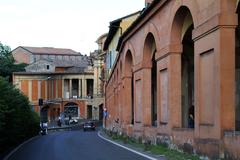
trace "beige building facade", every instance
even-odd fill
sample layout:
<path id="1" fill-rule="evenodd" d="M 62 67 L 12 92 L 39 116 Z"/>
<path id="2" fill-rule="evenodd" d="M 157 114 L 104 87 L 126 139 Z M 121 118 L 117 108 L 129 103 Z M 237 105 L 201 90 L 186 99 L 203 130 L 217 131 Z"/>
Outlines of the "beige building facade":
<path id="1" fill-rule="evenodd" d="M 32 49 L 31 51 L 36 57 L 36 54 L 41 55 L 40 59 L 33 62 L 26 67 L 24 72 L 19 72 L 13 73 L 13 83 L 27 96 L 35 111 L 40 112 L 39 99 L 43 99 L 43 103 L 41 107 L 41 117 L 43 121 L 53 122 L 58 120 L 59 116 L 64 117 L 64 119 L 68 119 L 70 117 L 74 119 L 88 119 L 99 120 L 102 116 L 102 102 L 97 95 L 98 87 L 95 82 L 98 78 L 95 77 L 95 69 L 96 67 L 91 64 L 91 58 L 89 57 L 80 55 L 76 53 L 68 53 L 69 49 L 51 49 L 44 47 L 40 48 L 36 47 L 27 47 L 28 50 Z M 14 50 L 14 55 L 18 57 L 18 61 L 22 61 L 26 59 L 26 55 L 21 58 L 22 53 L 21 52 L 22 48 L 18 48 Z"/>

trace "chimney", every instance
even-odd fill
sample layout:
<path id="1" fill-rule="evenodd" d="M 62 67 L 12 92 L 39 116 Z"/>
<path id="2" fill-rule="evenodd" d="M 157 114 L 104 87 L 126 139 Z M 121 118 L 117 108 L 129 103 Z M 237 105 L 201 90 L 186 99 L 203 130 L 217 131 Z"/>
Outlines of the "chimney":
<path id="1" fill-rule="evenodd" d="M 153 0 L 145 0 L 145 7 L 149 6 L 151 4 Z"/>

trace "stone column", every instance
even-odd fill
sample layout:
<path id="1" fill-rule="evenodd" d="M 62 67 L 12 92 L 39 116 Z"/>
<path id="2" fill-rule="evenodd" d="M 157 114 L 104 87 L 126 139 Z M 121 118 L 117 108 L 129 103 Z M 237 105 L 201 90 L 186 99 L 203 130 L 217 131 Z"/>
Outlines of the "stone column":
<path id="1" fill-rule="evenodd" d="M 123 99 L 125 99 L 121 96 L 124 96 L 122 94 L 123 86 L 122 85 L 122 81 L 119 85 L 119 93 L 118 91 L 119 95 L 119 110 L 120 116 L 119 114 L 120 123 L 124 122 L 123 121 L 123 109 L 124 105 L 123 104 Z"/>
<path id="2" fill-rule="evenodd" d="M 151 84 L 151 68 L 147 67 L 149 68 L 145 67 L 147 68 L 143 68 L 141 72 L 142 72 L 142 97 L 149 97 L 147 98 L 142 98 L 142 100 L 143 114 L 142 112 L 143 124 L 145 126 L 150 126 L 152 125 L 151 114 L 151 108 L 152 104 L 151 103 L 152 99 Z"/>
<path id="3" fill-rule="evenodd" d="M 69 98 L 72 98 L 72 79 L 69 79 Z"/>
<path id="4" fill-rule="evenodd" d="M 82 80 L 82 97 L 86 97 L 87 95 L 87 81 L 84 77 Z"/>
<path id="5" fill-rule="evenodd" d="M 42 90 L 41 86 L 42 82 L 43 81 L 39 80 L 37 85 L 38 87 L 37 92 L 38 90 L 38 99 L 41 98 L 42 98 L 41 95 Z"/>
<path id="6" fill-rule="evenodd" d="M 80 79 L 78 79 L 78 97 L 82 97 L 82 80 Z"/>
<path id="7" fill-rule="evenodd" d="M 127 125 L 131 124 L 132 116 L 131 117 L 132 110 L 131 112 L 132 98 L 131 100 L 132 96 L 131 97 L 132 93 L 131 86 L 132 77 L 124 77 L 123 82 L 124 82 L 123 89 L 123 93 L 125 96 L 123 104 L 124 104 L 123 107 L 122 111 L 123 113 L 123 120 L 125 125 Z"/>
<path id="8" fill-rule="evenodd" d="M 32 80 L 28 80 L 28 93 L 29 101 L 32 101 Z"/>
<path id="9" fill-rule="evenodd" d="M 45 84 L 45 99 L 48 99 L 48 81 L 45 80 L 44 82 Z"/>
<path id="10" fill-rule="evenodd" d="M 97 84 L 98 80 L 98 67 L 96 64 L 94 67 L 94 77 L 93 90 L 93 94 L 98 94 L 98 82 Z M 95 61 L 95 63 L 96 63 L 96 62 Z"/>
<path id="11" fill-rule="evenodd" d="M 169 104 L 168 107 L 169 111 L 168 112 L 169 125 L 169 129 L 174 127 L 175 128 L 179 128 L 182 126 L 181 109 L 181 51 L 178 51 L 178 53 L 169 53 L 168 73 L 168 85 L 169 83 L 168 94 L 169 98 L 168 103 Z M 161 114 L 165 114 L 163 113 L 158 114 L 158 122 L 161 122 Z M 161 108 L 158 108 L 158 112 L 160 110 L 161 112 Z M 161 106 L 158 102 L 158 107 Z M 158 93 L 162 94 L 160 93 L 163 93 L 159 91 Z M 160 88 L 160 87 L 161 86 L 157 87 Z"/>
<path id="12" fill-rule="evenodd" d="M 62 79 L 62 98 L 65 98 L 65 94 L 64 85 L 64 79 Z"/>
<path id="13" fill-rule="evenodd" d="M 58 98 L 58 89 L 59 83 L 57 78 L 54 82 L 56 87 L 55 88 L 55 98 Z"/>

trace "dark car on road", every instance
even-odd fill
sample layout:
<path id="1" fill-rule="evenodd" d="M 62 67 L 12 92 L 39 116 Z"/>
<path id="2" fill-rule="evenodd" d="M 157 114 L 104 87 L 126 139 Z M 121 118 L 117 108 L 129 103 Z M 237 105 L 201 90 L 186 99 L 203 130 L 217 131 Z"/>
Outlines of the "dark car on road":
<path id="1" fill-rule="evenodd" d="M 85 122 L 83 126 L 83 131 L 91 130 L 95 131 L 96 127 L 94 123 L 95 122 Z"/>

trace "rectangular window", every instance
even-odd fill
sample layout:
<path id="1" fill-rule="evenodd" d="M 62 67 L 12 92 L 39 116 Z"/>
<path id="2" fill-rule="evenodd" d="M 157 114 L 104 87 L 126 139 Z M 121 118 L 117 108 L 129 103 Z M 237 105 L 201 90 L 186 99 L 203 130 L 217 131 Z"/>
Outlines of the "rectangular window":
<path id="1" fill-rule="evenodd" d="M 214 123 L 214 119 L 213 112 L 214 114 L 214 109 L 216 105 L 214 101 L 215 99 L 216 101 L 216 95 L 215 97 L 214 91 L 216 91 L 215 86 L 216 83 L 214 75 L 215 71 L 215 64 L 216 64 L 214 60 L 214 52 L 212 49 L 201 54 L 200 55 L 200 100 L 200 123 L 202 124 L 213 125 Z"/>
<path id="2" fill-rule="evenodd" d="M 49 70 L 49 65 L 47 65 L 47 70 Z"/>
<path id="3" fill-rule="evenodd" d="M 140 79 L 136 81 L 136 120 L 137 122 L 141 122 L 142 120 L 142 88 L 141 90 L 142 83 Z"/>
<path id="4" fill-rule="evenodd" d="M 161 99 L 160 97 L 161 112 L 159 113 L 161 113 L 160 120 L 161 118 L 161 123 L 163 123 L 164 124 L 168 122 L 168 70 L 166 69 L 160 71 L 160 95 Z"/>

